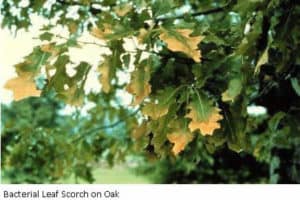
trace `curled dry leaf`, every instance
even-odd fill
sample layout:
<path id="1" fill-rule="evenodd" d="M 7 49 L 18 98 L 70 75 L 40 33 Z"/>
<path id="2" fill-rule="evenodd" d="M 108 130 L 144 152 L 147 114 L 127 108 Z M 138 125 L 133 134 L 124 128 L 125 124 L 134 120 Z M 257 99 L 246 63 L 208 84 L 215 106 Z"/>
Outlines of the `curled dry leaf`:
<path id="1" fill-rule="evenodd" d="M 194 30 L 186 29 L 177 29 L 175 34 L 163 29 L 162 33 L 160 34 L 159 38 L 167 44 L 168 49 L 175 52 L 181 52 L 185 53 L 188 57 L 192 58 L 194 61 L 199 63 L 201 60 L 201 52 L 198 48 L 198 44 L 202 41 L 204 37 L 202 36 L 190 36 L 193 31 Z"/>

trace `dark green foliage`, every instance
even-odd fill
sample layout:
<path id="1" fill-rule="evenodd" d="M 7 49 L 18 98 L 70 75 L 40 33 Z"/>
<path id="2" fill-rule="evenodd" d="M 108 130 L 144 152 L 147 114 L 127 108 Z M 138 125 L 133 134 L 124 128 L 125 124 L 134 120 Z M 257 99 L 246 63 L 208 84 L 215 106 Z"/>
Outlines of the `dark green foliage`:
<path id="1" fill-rule="evenodd" d="M 41 111 L 28 101 L 26 106 L 21 106 L 15 103 L 11 107 L 18 107 L 15 113 L 5 108 L 3 114 L 3 164 L 12 170 L 29 159 L 30 167 L 34 175 L 25 176 L 28 170 L 25 166 L 19 167 L 20 181 L 38 182 L 55 180 L 59 177 L 73 172 L 91 182 L 90 165 L 104 155 L 111 164 L 133 150 L 146 158 L 159 159 L 158 174 L 164 174 L 158 179 L 163 182 L 180 182 L 223 183 L 227 182 L 276 183 L 299 183 L 300 107 L 299 85 L 300 79 L 300 4 L 294 0 L 231 0 L 214 1 L 142 0 L 124 1 L 106 0 L 102 1 L 82 0 L 55 1 L 50 9 L 46 9 L 44 0 L 31 1 L 27 7 L 20 7 L 17 0 L 4 0 L 0 8 L 3 16 L 2 26 L 17 31 L 21 29 L 30 29 L 30 15 L 35 14 L 52 20 L 60 12 L 58 20 L 45 25 L 39 38 L 50 43 L 45 46 L 35 47 L 30 55 L 25 57 L 25 61 L 15 66 L 19 76 L 29 73 L 32 77 L 39 77 L 43 71 L 56 70 L 53 76 L 49 72 L 42 87 L 42 97 L 53 93 L 59 100 L 79 107 L 88 102 L 94 102 L 97 106 L 89 111 L 88 117 L 77 115 L 65 117 L 56 114 L 57 107 Z M 71 76 L 66 73 L 66 66 L 73 63 L 69 55 L 70 48 L 79 48 L 87 43 L 79 39 L 86 31 L 104 43 L 100 45 L 110 51 L 99 64 L 100 82 L 104 88 L 98 93 L 85 94 L 84 87 L 92 66 L 84 60 L 74 67 L 75 75 Z M 183 146 L 179 155 L 175 158 L 172 152 L 173 143 L 168 140 L 168 134 L 177 131 L 173 121 L 184 122 L 186 131 L 192 122 L 205 123 L 204 119 L 212 121 L 214 128 L 206 133 L 199 128 L 189 132 L 195 136 L 192 142 Z M 60 162 L 60 166 L 64 169 L 59 176 L 54 173 L 55 169 L 47 167 L 40 172 L 36 170 L 39 162 L 44 166 L 51 166 L 60 150 L 53 147 L 57 146 L 67 150 L 63 153 L 65 162 Z M 117 93 L 126 90 L 135 97 L 136 112 L 131 111 L 116 98 Z M 51 32 L 55 26 L 66 26 L 70 32 L 65 42 L 58 43 Z M 132 50 L 124 48 L 125 41 L 136 37 L 143 46 Z M 268 112 L 257 116 L 246 111 L 253 105 L 263 106 Z M 206 99 L 192 110 L 201 118 L 196 120 L 186 116 L 191 112 L 195 97 Z M 158 114 L 142 112 L 149 102 L 165 111 Z M 126 73 L 131 79 L 130 83 L 119 84 L 118 72 Z M 35 150 L 41 143 L 43 148 L 36 154 L 30 155 L 22 149 L 32 146 Z M 214 109 L 220 110 L 219 121 L 210 120 Z M 139 128 L 139 123 L 146 126 L 133 139 L 129 136 Z M 166 102 L 161 94 L 169 94 L 170 89 L 174 91 Z M 70 10 L 77 8 L 76 17 L 69 17 Z M 20 17 L 10 11 L 13 7 L 18 7 Z M 189 7 L 187 12 L 179 11 L 185 7 Z M 130 63 L 134 64 L 135 70 L 130 70 Z M 191 32 L 187 37 L 182 32 Z M 38 156 L 32 161 L 30 156 Z"/>

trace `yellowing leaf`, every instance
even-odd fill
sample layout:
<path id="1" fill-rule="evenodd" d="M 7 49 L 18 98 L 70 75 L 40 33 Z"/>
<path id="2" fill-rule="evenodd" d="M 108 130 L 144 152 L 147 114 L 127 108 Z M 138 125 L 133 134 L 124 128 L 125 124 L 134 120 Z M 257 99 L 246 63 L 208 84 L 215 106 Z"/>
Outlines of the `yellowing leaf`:
<path id="1" fill-rule="evenodd" d="M 239 95 L 242 89 L 242 83 L 240 79 L 239 78 L 235 78 L 235 79 L 230 80 L 228 88 L 225 92 L 222 93 L 222 101 L 226 102 L 229 101 L 233 102 L 235 98 Z"/>
<path id="2" fill-rule="evenodd" d="M 84 93 L 82 89 L 77 88 L 77 86 L 75 85 L 73 86 L 61 93 L 62 96 L 63 94 L 66 103 L 67 103 L 74 106 L 81 106 L 83 104 L 84 100 Z"/>
<path id="3" fill-rule="evenodd" d="M 117 15 L 121 17 L 126 15 L 126 14 L 132 10 L 132 5 L 127 3 L 125 4 L 123 4 L 116 7 L 115 8 L 114 10 Z"/>
<path id="4" fill-rule="evenodd" d="M 198 44 L 202 41 L 204 37 L 202 36 L 190 36 L 190 35 L 193 31 L 194 30 L 186 29 L 178 29 L 174 32 L 171 32 L 163 29 L 163 30 L 159 37 L 163 41 L 167 44 L 168 49 L 175 52 L 182 52 L 184 53 L 191 58 L 196 62 L 200 62 L 201 60 L 201 52 L 198 48 Z"/>
<path id="5" fill-rule="evenodd" d="M 148 33 L 146 29 L 145 28 L 141 28 L 139 31 L 139 35 L 137 36 L 137 40 L 139 44 L 143 44 L 144 40 Z"/>
<path id="6" fill-rule="evenodd" d="M 104 60 L 104 61 L 98 68 L 98 70 L 100 74 L 99 80 L 102 86 L 102 90 L 106 93 L 109 93 L 111 88 L 111 70 L 110 61 L 108 57 Z"/>
<path id="7" fill-rule="evenodd" d="M 55 56 L 59 54 L 59 50 L 54 47 L 53 44 L 49 43 L 49 44 L 40 45 L 42 46 L 40 47 L 43 52 L 50 53 L 53 55 L 51 56 Z"/>
<path id="8" fill-rule="evenodd" d="M 137 140 L 141 138 L 142 136 L 147 135 L 148 131 L 147 123 L 144 122 L 132 131 L 132 136 L 131 134 L 132 138 L 133 138 Z"/>
<path id="9" fill-rule="evenodd" d="M 151 102 L 145 104 L 145 105 L 142 110 L 142 113 L 145 115 L 149 116 L 153 119 L 156 120 L 161 117 L 165 115 L 169 112 L 169 108 L 174 101 L 174 97 L 173 99 L 174 94 L 176 94 L 176 89 L 169 87 L 167 88 L 162 89 L 164 90 L 159 90 L 155 96 L 152 95 L 151 100 Z"/>
<path id="10" fill-rule="evenodd" d="M 197 95 L 192 101 L 189 105 L 188 107 L 190 110 L 186 117 L 192 119 L 189 124 L 189 128 L 192 132 L 198 129 L 199 129 L 201 134 L 204 135 L 212 135 L 214 131 L 215 130 L 219 128 L 220 128 L 219 120 L 223 119 L 222 115 L 220 114 L 219 113 L 220 109 L 215 107 L 211 106 L 211 102 L 209 101 L 205 95 L 201 95 L 197 93 Z"/>
<path id="11" fill-rule="evenodd" d="M 197 111 L 193 110 L 191 110 L 189 114 L 185 117 L 191 118 L 192 120 L 189 124 L 189 128 L 192 132 L 198 129 L 199 129 L 202 135 L 212 135 L 214 131 L 215 130 L 220 128 L 219 120 L 223 119 L 222 115 L 219 114 L 220 109 L 214 107 L 206 120 L 201 120 L 197 119 L 196 114 Z"/>
<path id="12" fill-rule="evenodd" d="M 112 33 L 112 29 L 111 25 L 107 24 L 103 24 L 103 28 L 101 28 L 95 27 L 91 29 L 91 33 L 93 36 L 98 38 L 99 39 L 105 39 L 106 36 L 111 34 Z"/>
<path id="13" fill-rule="evenodd" d="M 226 91 L 222 93 L 222 101 L 226 102 L 230 101 L 233 102 L 234 101 L 234 97 L 229 94 L 228 90 L 226 90 Z"/>
<path id="14" fill-rule="evenodd" d="M 172 143 L 174 143 L 172 150 L 174 154 L 174 155 L 178 155 L 180 152 L 184 150 L 187 144 L 193 140 L 193 134 L 188 131 L 182 130 L 184 129 L 180 129 L 178 130 L 173 132 L 167 135 L 168 140 Z"/>
<path id="15" fill-rule="evenodd" d="M 22 76 L 17 77 L 9 80 L 7 81 L 4 87 L 7 89 L 12 90 L 14 95 L 14 100 L 18 101 L 19 100 L 32 96 L 40 96 L 41 91 L 36 88 L 36 85 L 33 76 L 32 77 L 31 73 L 23 73 Z"/>
<path id="16" fill-rule="evenodd" d="M 78 24 L 74 22 L 70 22 L 69 24 L 68 22 L 68 29 L 71 34 L 75 33 L 78 29 Z"/>
<path id="17" fill-rule="evenodd" d="M 258 74 L 260 71 L 261 66 L 267 63 L 269 59 L 268 53 L 268 49 L 270 48 L 267 47 L 259 59 L 256 65 L 254 72 L 256 74 Z"/>
<path id="18" fill-rule="evenodd" d="M 156 104 L 152 102 L 150 103 L 148 103 L 143 107 L 142 112 L 144 115 L 150 116 L 152 119 L 156 120 L 161 117 L 167 114 L 168 112 L 169 107 L 168 105 L 160 104 Z"/>
<path id="19" fill-rule="evenodd" d="M 45 44 L 41 46 L 41 50 L 45 52 L 51 53 L 52 51 L 52 45 L 50 44 Z"/>
<path id="20" fill-rule="evenodd" d="M 132 103 L 132 105 L 137 105 L 141 103 L 151 92 L 151 85 L 149 84 L 150 78 L 150 69 L 147 65 L 146 67 L 140 67 L 134 71 L 132 73 L 131 78 L 131 82 L 127 85 L 126 90 L 130 93 L 134 95 L 134 100 Z"/>

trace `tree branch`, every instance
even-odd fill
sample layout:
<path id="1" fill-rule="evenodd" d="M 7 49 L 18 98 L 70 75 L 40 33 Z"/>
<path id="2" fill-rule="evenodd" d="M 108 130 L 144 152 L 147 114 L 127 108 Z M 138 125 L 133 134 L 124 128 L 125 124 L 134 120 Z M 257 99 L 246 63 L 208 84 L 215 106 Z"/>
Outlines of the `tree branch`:
<path id="1" fill-rule="evenodd" d="M 95 127 L 86 131 L 78 137 L 73 140 L 73 142 L 76 142 L 82 139 L 86 136 L 90 134 L 94 134 L 98 131 L 111 128 L 115 127 L 120 124 L 125 122 L 124 120 L 120 120 L 118 121 L 108 125 L 101 126 Z M 137 109 L 137 110 L 130 114 L 126 116 L 126 118 L 131 117 L 137 114 L 140 110 L 140 108 Z"/>
<path id="2" fill-rule="evenodd" d="M 218 12 L 222 12 L 224 11 L 231 6 L 231 5 L 234 1 L 233 0 L 229 0 L 229 2 L 224 5 L 224 6 L 211 9 L 203 11 L 196 12 L 191 14 L 191 16 L 196 17 L 196 16 L 205 15 L 213 14 Z M 182 15 L 167 17 L 156 18 L 155 21 L 155 23 L 157 23 L 161 21 L 176 19 L 183 19 L 185 16 L 185 14 L 182 14 Z"/>
<path id="3" fill-rule="evenodd" d="M 91 2 L 89 5 L 83 4 L 79 2 L 71 1 L 71 2 L 63 0 L 57 0 L 57 4 L 58 3 L 62 5 L 69 6 L 83 6 L 87 7 L 87 6 L 89 7 L 89 11 L 94 15 L 96 15 L 102 12 L 102 10 L 101 9 L 97 9 L 92 7 L 93 4 L 97 4 L 100 5 L 99 2 Z"/>
<path id="4" fill-rule="evenodd" d="M 101 5 L 101 3 L 97 2 L 91 2 L 90 5 L 86 5 L 79 2 L 71 1 L 72 2 L 61 0 L 57 0 L 58 3 L 62 5 L 72 6 L 76 5 L 81 6 L 89 6 L 89 11 L 94 15 L 96 15 L 102 12 L 102 10 L 101 9 L 97 9 L 92 7 L 93 4 Z M 203 11 L 196 12 L 191 14 L 191 16 L 196 17 L 196 16 L 213 14 L 214 13 L 221 12 L 225 10 L 229 7 L 231 6 L 231 4 L 236 0 L 228 0 L 230 1 L 223 6 Z M 175 19 L 181 19 L 185 17 L 185 14 L 183 14 L 178 16 L 164 17 L 154 19 L 155 23 L 157 23 L 160 21 L 170 20 Z"/>

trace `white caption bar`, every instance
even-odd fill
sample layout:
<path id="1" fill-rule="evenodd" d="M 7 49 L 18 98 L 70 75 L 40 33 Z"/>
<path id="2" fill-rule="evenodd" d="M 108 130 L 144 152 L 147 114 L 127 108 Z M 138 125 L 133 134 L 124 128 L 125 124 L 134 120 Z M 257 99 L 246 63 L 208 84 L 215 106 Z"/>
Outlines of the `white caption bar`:
<path id="1" fill-rule="evenodd" d="M 70 199 L 103 200 L 168 200 L 199 200 L 203 199 L 208 200 L 220 199 L 241 200 L 266 199 L 279 200 L 286 199 L 293 200 L 299 199 L 300 193 L 300 185 L 1 185 L 0 200 L 15 200 L 19 199 L 26 200 L 36 200 L 40 199 L 47 200 L 58 200 L 62 199 L 66 200 Z"/>

